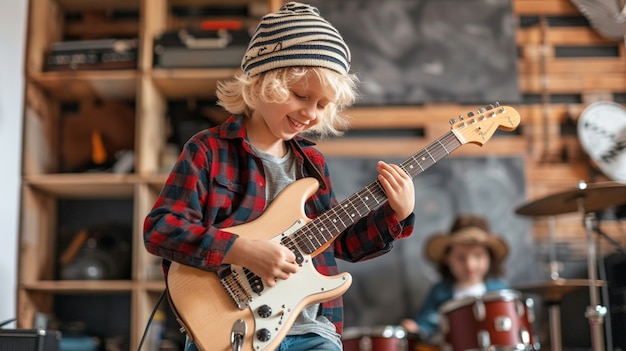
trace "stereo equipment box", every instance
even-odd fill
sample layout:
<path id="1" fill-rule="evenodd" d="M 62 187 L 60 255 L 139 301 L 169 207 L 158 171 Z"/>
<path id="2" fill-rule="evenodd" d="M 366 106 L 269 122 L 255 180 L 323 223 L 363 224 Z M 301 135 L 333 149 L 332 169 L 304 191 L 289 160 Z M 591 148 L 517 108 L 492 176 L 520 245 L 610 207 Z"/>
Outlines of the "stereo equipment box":
<path id="1" fill-rule="evenodd" d="M 133 69 L 137 67 L 137 54 L 138 52 L 136 39 L 99 39 L 95 40 L 70 41 L 54 43 L 48 56 L 45 67 L 46 71 L 100 70 Z"/>
<path id="2" fill-rule="evenodd" d="M 34 329 L 0 329 L 0 351 L 58 351 L 60 350 L 59 346 L 61 338 L 61 333 L 56 330 Z"/>
<path id="3" fill-rule="evenodd" d="M 174 32 L 165 32 L 155 38 L 154 47 L 154 66 L 160 68 L 235 68 L 239 66 L 244 55 L 251 37 L 248 31 L 244 29 L 238 30 L 231 30 L 222 29 L 218 30 L 182 30 Z"/>

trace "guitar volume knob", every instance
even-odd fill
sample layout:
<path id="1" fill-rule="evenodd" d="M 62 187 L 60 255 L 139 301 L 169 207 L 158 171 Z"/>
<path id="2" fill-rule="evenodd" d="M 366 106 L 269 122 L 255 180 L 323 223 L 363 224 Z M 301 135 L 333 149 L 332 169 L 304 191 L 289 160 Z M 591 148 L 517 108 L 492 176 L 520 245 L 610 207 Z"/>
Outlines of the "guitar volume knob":
<path id="1" fill-rule="evenodd" d="M 257 311 L 258 315 L 262 318 L 267 318 L 271 316 L 272 312 L 272 311 L 271 307 L 265 304 L 259 307 Z"/>
<path id="2" fill-rule="evenodd" d="M 256 334 L 257 338 L 261 341 L 264 342 L 268 341 L 271 337 L 271 334 L 269 330 L 265 328 L 261 328 L 263 329 L 258 330 Z"/>

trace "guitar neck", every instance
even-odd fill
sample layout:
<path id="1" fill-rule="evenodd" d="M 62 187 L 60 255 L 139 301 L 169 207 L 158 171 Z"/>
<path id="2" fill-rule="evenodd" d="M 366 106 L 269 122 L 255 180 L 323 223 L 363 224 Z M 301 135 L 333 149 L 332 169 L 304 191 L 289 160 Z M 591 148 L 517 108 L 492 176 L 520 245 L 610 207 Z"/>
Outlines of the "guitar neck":
<path id="1" fill-rule="evenodd" d="M 298 230 L 294 235 L 295 242 L 306 254 L 311 254 L 331 241 L 340 233 L 355 222 L 383 204 L 387 198 L 379 181 L 375 180 L 343 201 Z M 413 178 L 421 173 L 462 145 L 462 143 L 452 131 L 450 131 L 413 155 L 408 159 L 400 164 L 401 168 Z"/>

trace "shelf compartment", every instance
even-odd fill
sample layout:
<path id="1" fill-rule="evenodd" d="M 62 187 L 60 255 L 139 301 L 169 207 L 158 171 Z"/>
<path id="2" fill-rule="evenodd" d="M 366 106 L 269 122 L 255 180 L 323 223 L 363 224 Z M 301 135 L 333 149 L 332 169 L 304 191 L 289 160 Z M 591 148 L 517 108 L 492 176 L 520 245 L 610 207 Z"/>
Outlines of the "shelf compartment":
<path id="1" fill-rule="evenodd" d="M 44 72 L 48 56 L 54 43 L 66 41 L 103 39 L 122 39 L 139 38 L 141 21 L 141 5 L 139 0 L 111 0 L 82 1 L 74 0 L 31 0 L 30 5 L 27 51 L 26 71 L 29 75 Z"/>
<path id="2" fill-rule="evenodd" d="M 164 280 L 160 281 L 154 281 L 145 283 L 144 286 L 147 291 L 153 293 L 159 293 L 163 291 L 166 287 L 165 282 Z"/>
<path id="3" fill-rule="evenodd" d="M 210 98 L 214 97 L 218 81 L 230 78 L 241 70 L 238 68 L 228 68 L 224 69 L 155 69 L 152 73 L 153 80 L 158 90 L 168 99 L 182 99 L 191 97 Z"/>
<path id="4" fill-rule="evenodd" d="M 169 0 L 169 3 L 174 6 L 193 6 L 214 5 L 223 5 L 225 2 L 222 0 Z M 244 5 L 255 2 L 250 0 L 229 0 L 228 3 L 230 5 Z M 265 1 L 256 0 L 256 2 L 261 4 Z M 63 0 L 66 1 L 68 0 Z M 77 1 L 79 0 L 74 0 Z M 106 0 L 101 0 L 104 1 Z"/>
<path id="5" fill-rule="evenodd" d="M 160 174 L 155 174 L 142 176 L 142 180 L 149 184 L 153 190 L 160 191 L 163 186 L 167 180 L 168 174 L 164 173 Z"/>
<path id="6" fill-rule="evenodd" d="M 80 0 L 55 0 L 62 8 L 67 9 L 112 9 L 110 8 L 119 9 L 132 9 L 139 8 L 140 4 L 140 0 L 92 0 L 88 1 Z"/>
<path id="7" fill-rule="evenodd" d="M 76 294 L 59 294 L 54 296 L 53 316 L 58 327 L 65 336 L 72 334 L 98 338 L 101 345 L 107 349 L 118 350 L 133 350 L 131 342 L 132 308 L 132 299 L 130 293 L 121 293 L 117 294 L 90 295 Z"/>
<path id="8" fill-rule="evenodd" d="M 132 291 L 136 284 L 129 280 L 86 281 L 68 280 L 64 281 L 54 280 L 44 280 L 40 281 L 20 284 L 21 288 L 29 291 L 33 291 L 53 293 L 63 293 L 68 294 L 72 293 L 89 294 L 116 293 Z"/>
<path id="9" fill-rule="evenodd" d="M 133 174 L 116 174 L 104 173 L 100 174 L 69 173 L 65 174 L 32 175 L 24 177 L 24 184 L 53 196 L 68 198 L 92 198 L 96 197 L 109 198 L 125 197 L 131 198 L 133 194 L 134 186 L 138 181 L 138 176 Z"/>
<path id="10" fill-rule="evenodd" d="M 130 100 L 135 99 L 136 95 L 138 73 L 133 70 L 121 70 L 119 71 L 111 70 L 109 71 L 82 71 L 60 72 L 48 72 L 34 73 L 29 76 L 30 80 L 38 85 L 51 96 L 61 101 L 72 101 L 97 98 L 101 99 L 124 100 Z"/>

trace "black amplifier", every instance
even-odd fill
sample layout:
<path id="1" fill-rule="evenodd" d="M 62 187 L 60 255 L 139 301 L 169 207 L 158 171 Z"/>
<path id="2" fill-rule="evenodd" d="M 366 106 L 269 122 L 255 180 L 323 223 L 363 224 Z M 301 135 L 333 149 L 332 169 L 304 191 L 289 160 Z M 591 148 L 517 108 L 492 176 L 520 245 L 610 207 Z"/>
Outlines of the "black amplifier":
<path id="1" fill-rule="evenodd" d="M 45 71 L 51 71 L 99 70 L 134 69 L 137 67 L 137 60 L 138 54 L 137 39 L 103 39 L 59 42 L 54 43 L 46 60 Z"/>
<path id="2" fill-rule="evenodd" d="M 219 29 L 221 30 L 183 30 L 162 33 L 154 39 L 154 66 L 158 68 L 238 68 L 246 51 L 248 43 L 251 38 L 249 33 L 246 29 L 234 30 Z"/>
<path id="3" fill-rule="evenodd" d="M 61 333 L 56 330 L 34 329 L 0 329 L 0 351 L 60 351 L 59 347 L 61 338 Z"/>

